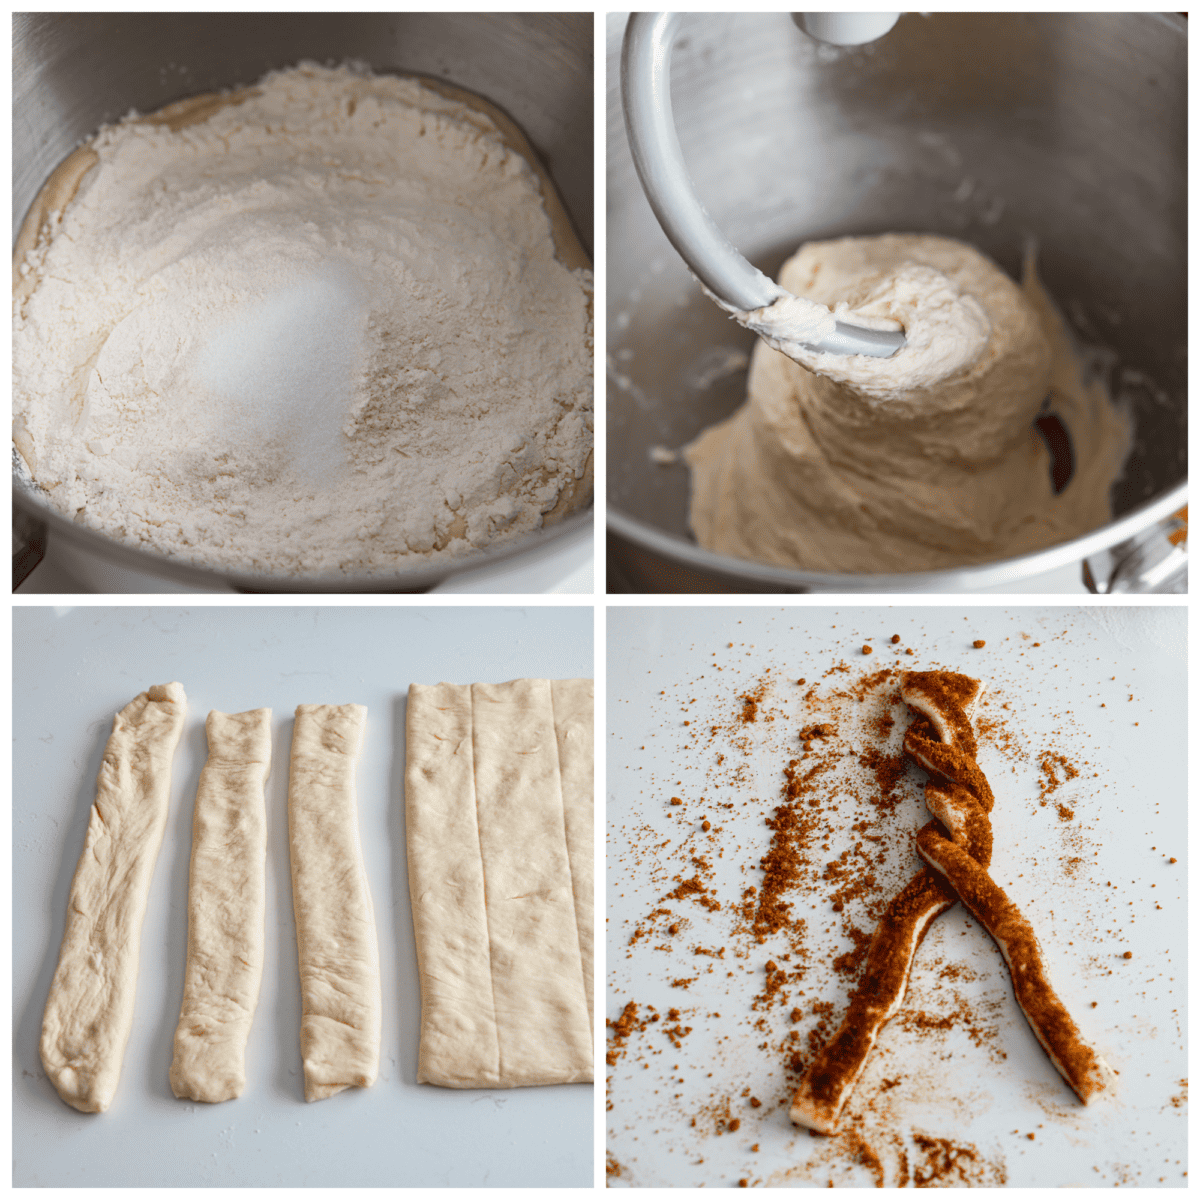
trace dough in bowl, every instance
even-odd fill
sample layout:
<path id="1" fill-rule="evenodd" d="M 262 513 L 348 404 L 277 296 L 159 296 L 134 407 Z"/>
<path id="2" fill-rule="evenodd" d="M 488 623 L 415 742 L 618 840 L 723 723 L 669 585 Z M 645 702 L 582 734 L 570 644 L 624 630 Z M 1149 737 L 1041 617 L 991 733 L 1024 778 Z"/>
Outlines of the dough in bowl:
<path id="1" fill-rule="evenodd" d="M 691 525 L 701 546 L 736 557 L 788 567 L 847 573 L 897 573 L 964 566 L 1033 551 L 1086 533 L 1111 519 L 1109 491 L 1129 448 L 1128 420 L 1110 401 L 1102 381 L 1092 378 L 1029 261 L 1021 288 L 987 257 L 965 243 L 929 235 L 887 235 L 808 243 L 785 263 L 778 282 L 791 293 L 833 307 L 841 303 L 868 320 L 900 321 L 907 344 L 889 359 L 797 351 L 797 362 L 759 340 L 752 355 L 746 404 L 731 418 L 705 431 L 685 452 L 692 471 Z M 1049 453 L 1033 423 L 1046 402 L 1069 431 L 1074 455 L 1074 475 L 1060 494 L 1054 491 Z"/>

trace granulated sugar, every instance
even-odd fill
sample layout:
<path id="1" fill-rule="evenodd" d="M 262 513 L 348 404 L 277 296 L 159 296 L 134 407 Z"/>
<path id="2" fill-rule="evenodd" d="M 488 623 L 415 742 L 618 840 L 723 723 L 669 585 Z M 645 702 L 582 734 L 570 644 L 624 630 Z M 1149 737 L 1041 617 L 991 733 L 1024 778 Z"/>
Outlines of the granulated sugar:
<path id="1" fill-rule="evenodd" d="M 206 337 L 191 366 L 198 381 L 209 393 L 222 425 L 231 437 L 246 444 L 277 445 L 283 468 L 308 486 L 326 487 L 345 477 L 350 444 L 342 428 L 358 379 L 363 353 L 363 335 L 368 317 L 363 290 L 346 265 L 333 264 L 297 285 L 276 290 L 235 320 L 224 323 Z"/>

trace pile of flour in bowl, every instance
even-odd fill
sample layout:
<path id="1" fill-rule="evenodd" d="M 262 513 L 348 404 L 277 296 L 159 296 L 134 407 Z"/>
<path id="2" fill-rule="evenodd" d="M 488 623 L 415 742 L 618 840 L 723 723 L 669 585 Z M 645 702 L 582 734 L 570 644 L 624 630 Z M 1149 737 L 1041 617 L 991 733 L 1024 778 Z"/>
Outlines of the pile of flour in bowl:
<path id="1" fill-rule="evenodd" d="M 484 111 L 410 80 L 305 63 L 236 93 L 200 99 L 102 129 L 47 185 L 18 245 L 14 310 L 14 441 L 34 479 L 63 513 L 110 536 L 213 567 L 283 574 L 374 572 L 457 556 L 533 529 L 587 500 L 591 487 L 592 399 L 591 277 L 580 250 L 557 246 L 537 173 Z"/>

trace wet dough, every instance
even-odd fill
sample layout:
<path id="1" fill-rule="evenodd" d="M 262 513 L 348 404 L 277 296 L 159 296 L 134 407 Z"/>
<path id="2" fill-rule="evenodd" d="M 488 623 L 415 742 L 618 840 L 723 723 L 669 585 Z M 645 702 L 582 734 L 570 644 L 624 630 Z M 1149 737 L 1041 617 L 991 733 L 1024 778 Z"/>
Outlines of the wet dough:
<path id="1" fill-rule="evenodd" d="M 983 254 L 958 241 L 925 235 L 887 235 L 807 244 L 783 266 L 779 281 L 791 293 L 832 306 L 843 302 L 866 318 L 900 320 L 909 343 L 890 359 L 797 352 L 797 362 L 759 341 L 752 356 L 746 403 L 732 418 L 704 432 L 685 452 L 692 471 L 691 525 L 700 543 L 710 550 L 782 566 L 841 572 L 901 572 L 962 566 L 1031 551 L 1089 532 L 1112 517 L 1108 494 L 1129 446 L 1129 427 L 1097 381 L 1091 380 L 1029 263 L 1024 291 Z M 1076 459 L 1075 476 L 1062 495 L 1052 492 L 1048 453 L 1032 424 L 1047 397 L 1070 431 Z"/>

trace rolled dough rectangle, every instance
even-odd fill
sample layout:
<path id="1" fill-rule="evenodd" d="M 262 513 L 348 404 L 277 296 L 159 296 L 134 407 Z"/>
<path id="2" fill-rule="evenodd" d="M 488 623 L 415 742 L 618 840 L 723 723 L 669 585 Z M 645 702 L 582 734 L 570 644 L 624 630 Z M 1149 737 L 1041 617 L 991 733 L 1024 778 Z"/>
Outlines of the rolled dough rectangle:
<path id="1" fill-rule="evenodd" d="M 592 958 L 592 680 L 525 680 L 497 684 L 411 686 L 407 712 L 406 814 L 409 878 L 422 991 L 421 1036 L 418 1081 L 453 1087 L 500 1087 L 592 1081 Z"/>
<path id="2" fill-rule="evenodd" d="M 169 804 L 171 767 L 185 719 L 186 699 L 182 685 L 174 681 L 142 692 L 116 715 L 97 778 L 97 791 L 82 852 L 71 886 L 60 956 L 45 1008 L 40 1049 L 45 1071 L 65 1103 L 83 1112 L 105 1112 L 114 1095 L 133 1018 L 141 934 L 150 885 L 164 833 Z"/>
<path id="3" fill-rule="evenodd" d="M 270 709 L 264 708 L 236 714 L 211 711 L 207 717 L 208 758 L 200 777 L 194 809 L 188 904 L 188 948 L 183 1001 L 175 1036 L 170 1081 L 175 1096 L 211 1104 L 240 1096 L 245 1085 L 245 1051 L 261 984 L 265 942 L 265 886 L 266 818 L 264 787 L 271 760 Z"/>
<path id="4" fill-rule="evenodd" d="M 380 1053 L 382 1009 L 378 942 L 359 836 L 354 779 L 367 711 L 362 705 L 300 705 L 296 710 L 289 779 L 289 827 L 293 900 L 296 924 L 302 1001 L 301 1047 L 307 1101 L 320 1100 L 352 1086 L 369 1087 L 376 1078 Z"/>

